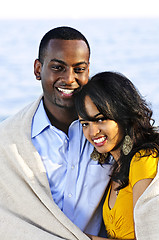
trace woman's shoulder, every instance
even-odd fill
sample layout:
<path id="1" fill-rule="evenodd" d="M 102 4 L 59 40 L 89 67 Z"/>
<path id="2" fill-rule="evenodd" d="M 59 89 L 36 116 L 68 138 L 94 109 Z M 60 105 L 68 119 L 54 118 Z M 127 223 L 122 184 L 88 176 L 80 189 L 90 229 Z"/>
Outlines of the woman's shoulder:
<path id="1" fill-rule="evenodd" d="M 139 151 L 133 156 L 130 166 L 129 177 L 130 182 L 132 182 L 132 186 L 138 181 L 142 179 L 150 178 L 154 178 L 157 172 L 157 168 L 159 159 L 158 154 L 154 149 L 154 151 L 147 149 L 143 149 Z"/>
<path id="2" fill-rule="evenodd" d="M 131 163 L 131 165 L 134 164 L 134 163 L 142 160 L 143 161 L 148 161 L 148 159 L 156 159 L 157 162 L 159 159 L 159 154 L 157 150 L 155 149 L 151 150 L 153 149 L 148 149 L 148 148 L 146 149 L 142 149 L 136 152 L 132 158 Z"/>

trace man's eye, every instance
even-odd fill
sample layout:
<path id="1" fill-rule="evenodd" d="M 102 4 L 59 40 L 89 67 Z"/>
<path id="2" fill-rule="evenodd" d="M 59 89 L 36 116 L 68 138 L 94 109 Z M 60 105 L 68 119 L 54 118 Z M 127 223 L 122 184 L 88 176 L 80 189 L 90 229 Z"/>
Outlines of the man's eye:
<path id="1" fill-rule="evenodd" d="M 84 67 L 76 67 L 78 68 L 74 68 L 74 72 L 76 73 L 80 73 L 84 72 L 86 68 Z"/>
<path id="2" fill-rule="evenodd" d="M 64 68 L 62 66 L 58 65 L 53 65 L 52 67 L 51 65 L 51 69 L 53 69 L 55 71 L 62 71 Z"/>

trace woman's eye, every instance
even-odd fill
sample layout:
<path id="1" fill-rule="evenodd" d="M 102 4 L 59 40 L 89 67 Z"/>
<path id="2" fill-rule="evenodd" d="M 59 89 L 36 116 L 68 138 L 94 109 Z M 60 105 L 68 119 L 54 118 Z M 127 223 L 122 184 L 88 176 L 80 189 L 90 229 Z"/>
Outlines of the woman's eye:
<path id="1" fill-rule="evenodd" d="M 98 119 L 98 122 L 102 122 L 103 120 L 102 119 Z"/>
<path id="2" fill-rule="evenodd" d="M 84 127 L 88 126 L 88 123 L 81 123 L 82 127 Z"/>
<path id="3" fill-rule="evenodd" d="M 97 121 L 98 122 L 102 122 L 107 119 L 103 117 L 102 118 L 98 118 Z"/>

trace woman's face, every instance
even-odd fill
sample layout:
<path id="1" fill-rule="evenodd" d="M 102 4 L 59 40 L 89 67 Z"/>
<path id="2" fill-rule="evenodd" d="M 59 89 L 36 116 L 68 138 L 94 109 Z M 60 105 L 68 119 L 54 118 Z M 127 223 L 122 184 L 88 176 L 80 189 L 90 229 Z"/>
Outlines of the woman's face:
<path id="1" fill-rule="evenodd" d="M 89 96 L 86 96 L 85 100 L 85 104 L 87 113 L 90 117 L 96 118 L 96 121 L 88 121 L 84 119 L 82 119 L 79 115 L 79 119 L 82 125 L 83 129 L 83 133 L 90 143 L 92 143 L 99 153 L 103 153 L 110 152 L 116 161 L 119 157 L 119 153 L 120 153 L 119 149 L 114 149 L 120 142 L 121 141 L 123 137 L 123 133 L 121 128 L 120 128 L 118 123 L 117 123 L 113 120 L 108 119 L 104 119 L 104 116 L 100 113 L 95 105 L 92 101 Z"/>

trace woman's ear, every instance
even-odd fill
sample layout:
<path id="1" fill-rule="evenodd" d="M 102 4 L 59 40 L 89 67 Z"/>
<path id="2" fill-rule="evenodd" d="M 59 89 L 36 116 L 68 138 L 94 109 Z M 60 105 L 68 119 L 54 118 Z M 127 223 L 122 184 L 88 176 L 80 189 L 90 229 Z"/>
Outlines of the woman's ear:
<path id="1" fill-rule="evenodd" d="M 36 77 L 37 80 L 41 80 L 41 71 L 42 65 L 40 61 L 38 60 L 40 59 L 36 59 L 34 62 L 34 73 Z"/>

